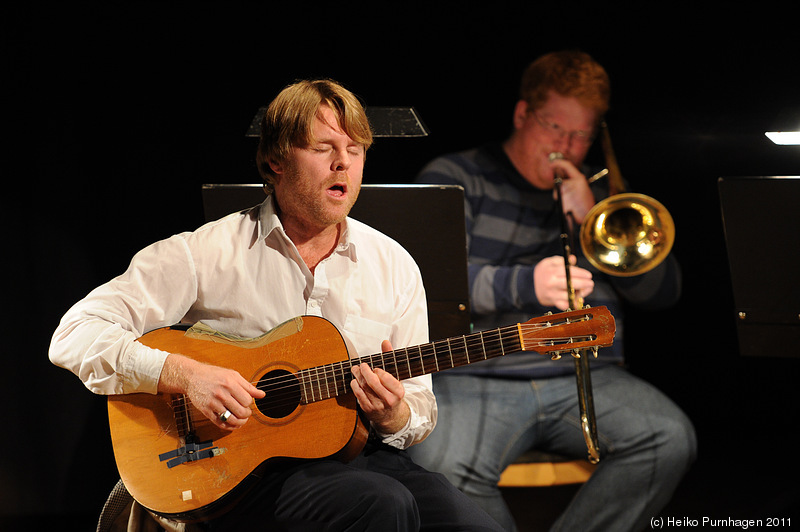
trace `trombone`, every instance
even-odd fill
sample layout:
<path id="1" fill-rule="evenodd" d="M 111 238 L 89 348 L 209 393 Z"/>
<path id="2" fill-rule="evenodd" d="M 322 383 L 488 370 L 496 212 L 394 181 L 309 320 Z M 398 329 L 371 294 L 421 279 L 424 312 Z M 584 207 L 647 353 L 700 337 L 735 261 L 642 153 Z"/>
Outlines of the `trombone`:
<path id="1" fill-rule="evenodd" d="M 587 260 L 599 270 L 613 276 L 633 276 L 642 274 L 654 268 L 664 260 L 671 250 L 675 236 L 675 226 L 669 211 L 658 201 L 642 194 L 627 193 L 616 162 L 607 127 L 605 123 L 601 124 L 602 133 L 602 144 L 607 168 L 588 179 L 590 183 L 608 175 L 610 196 L 599 202 L 587 213 L 580 230 L 580 245 Z M 581 425 L 588 452 L 588 460 L 592 463 L 598 463 L 600 458 L 588 357 L 588 350 L 573 352 L 576 373 Z M 571 232 L 567 215 L 563 210 L 561 191 L 562 177 L 556 174 L 555 181 L 556 198 L 561 216 L 561 237 L 563 245 L 567 287 L 570 310 L 576 310 L 579 305 L 571 281 L 569 258 L 571 254 Z M 551 153 L 550 161 L 563 157 L 560 153 Z"/>

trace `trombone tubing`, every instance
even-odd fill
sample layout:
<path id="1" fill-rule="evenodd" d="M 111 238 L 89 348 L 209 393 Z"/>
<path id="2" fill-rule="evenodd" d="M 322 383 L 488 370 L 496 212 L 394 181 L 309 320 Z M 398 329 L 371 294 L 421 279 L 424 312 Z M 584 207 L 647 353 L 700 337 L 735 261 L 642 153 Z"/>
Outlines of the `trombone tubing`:
<path id="1" fill-rule="evenodd" d="M 589 362 L 588 350 L 584 350 L 574 355 L 574 359 L 580 416 L 583 435 L 587 446 L 588 460 L 592 463 L 598 463 L 600 459 L 598 440 Z M 561 192 L 562 177 L 556 174 L 555 183 L 556 197 L 561 220 L 561 238 L 563 246 L 567 289 L 570 310 L 577 310 L 577 306 L 575 293 L 571 278 L 569 259 L 571 253 L 569 220 L 563 209 L 562 190 Z"/>

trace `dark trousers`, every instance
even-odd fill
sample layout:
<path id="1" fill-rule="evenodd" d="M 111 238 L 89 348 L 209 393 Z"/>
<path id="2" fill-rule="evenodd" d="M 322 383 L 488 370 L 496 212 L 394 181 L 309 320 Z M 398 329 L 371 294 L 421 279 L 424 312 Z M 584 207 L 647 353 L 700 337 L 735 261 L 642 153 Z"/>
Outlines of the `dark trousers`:
<path id="1" fill-rule="evenodd" d="M 235 508 L 222 517 L 208 523 L 209 530 L 363 531 L 381 532 L 426 530 L 437 531 L 500 531 L 500 526 L 481 509 L 440 474 L 427 471 L 414 463 L 406 452 L 370 441 L 363 452 L 354 461 L 345 464 L 331 459 L 299 463 L 270 474 L 260 481 Z"/>

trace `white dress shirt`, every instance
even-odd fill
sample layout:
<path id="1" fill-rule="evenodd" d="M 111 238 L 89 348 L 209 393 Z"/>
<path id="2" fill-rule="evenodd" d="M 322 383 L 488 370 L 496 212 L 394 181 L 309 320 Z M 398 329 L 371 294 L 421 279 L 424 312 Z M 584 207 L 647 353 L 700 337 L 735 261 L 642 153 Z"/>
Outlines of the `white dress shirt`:
<path id="1" fill-rule="evenodd" d="M 100 394 L 156 393 L 158 381 L 167 353 L 147 347 L 135 340 L 150 330 L 183 322 L 192 324 L 200 321 L 216 330 L 243 337 L 257 337 L 296 315 L 318 315 L 332 322 L 352 345 L 351 358 L 380 353 L 382 340 L 390 340 L 395 349 L 428 342 L 426 297 L 418 267 L 410 255 L 394 240 L 356 220 L 347 218 L 337 249 L 316 267 L 313 275 L 284 231 L 270 197 L 259 206 L 150 245 L 135 255 L 126 272 L 92 291 L 65 314 L 52 339 L 49 355 L 53 363 L 74 372 L 92 392 Z M 395 434 L 381 435 L 386 443 L 403 449 L 425 438 L 435 426 L 437 411 L 429 374 L 403 381 L 412 416 L 404 428 Z"/>

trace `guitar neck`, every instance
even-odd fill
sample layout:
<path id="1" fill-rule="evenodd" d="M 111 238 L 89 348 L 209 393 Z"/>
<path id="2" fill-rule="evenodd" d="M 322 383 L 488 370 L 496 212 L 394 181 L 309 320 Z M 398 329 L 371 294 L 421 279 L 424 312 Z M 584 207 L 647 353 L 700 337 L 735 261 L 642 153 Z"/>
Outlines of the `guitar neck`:
<path id="1" fill-rule="evenodd" d="M 303 402 L 307 403 L 327 399 L 349 393 L 352 366 L 366 362 L 370 367 L 382 369 L 401 380 L 454 368 L 493 358 L 522 350 L 522 342 L 518 325 L 514 325 L 492 330 L 479 332 L 411 347 L 404 348 L 303 370 L 297 373 L 301 386 Z"/>

